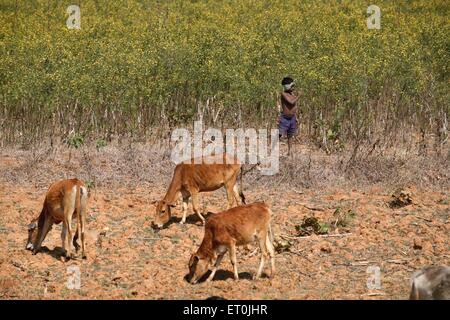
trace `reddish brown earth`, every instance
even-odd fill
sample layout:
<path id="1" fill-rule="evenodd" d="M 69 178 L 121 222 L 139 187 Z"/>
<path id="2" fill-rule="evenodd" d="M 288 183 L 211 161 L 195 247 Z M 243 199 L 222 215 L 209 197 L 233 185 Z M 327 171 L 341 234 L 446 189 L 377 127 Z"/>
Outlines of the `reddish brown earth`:
<path id="1" fill-rule="evenodd" d="M 96 190 L 90 198 L 88 223 L 87 260 L 77 259 L 65 264 L 60 261 L 60 226 L 54 227 L 44 243 L 44 252 L 34 255 L 24 249 L 26 238 L 26 225 L 41 205 L 45 191 L 31 186 L 22 187 L 1 184 L 0 247 L 0 297 L 34 299 L 130 299 L 203 299 L 213 295 L 234 299 L 400 299 L 408 296 L 408 282 L 411 272 L 417 268 L 431 264 L 448 264 L 450 259 L 449 244 L 449 192 L 415 193 L 415 204 L 399 209 L 392 209 L 387 206 L 390 196 L 377 188 L 361 191 L 309 191 L 303 194 L 289 192 L 285 195 L 274 193 L 268 195 L 262 190 L 248 191 L 248 197 L 256 201 L 273 197 L 273 227 L 276 239 L 283 235 L 295 235 L 294 225 L 305 216 L 314 214 L 320 219 L 327 219 L 338 206 L 354 210 L 357 214 L 351 227 L 351 235 L 325 238 L 317 236 L 292 240 L 291 252 L 276 254 L 277 274 L 275 279 L 249 280 L 258 265 L 258 255 L 250 256 L 249 252 L 241 248 L 238 263 L 242 279 L 236 282 L 232 279 L 231 266 L 228 260 L 224 260 L 214 282 L 189 285 L 184 278 L 190 253 L 196 249 L 202 238 L 202 230 L 193 215 L 186 226 L 174 223 L 156 234 L 150 227 L 154 206 L 150 204 L 152 198 L 162 196 L 162 190 L 148 190 L 139 188 L 131 192 L 125 189 L 112 191 L 105 189 Z M 81 272 L 81 290 L 67 289 L 67 265 L 79 265 Z M 370 275 L 366 271 L 368 266 L 379 266 L 381 270 L 381 290 L 369 290 L 365 284 Z M 222 191 L 203 196 L 207 211 L 218 212 L 224 201 Z M 301 204 L 324 211 L 311 211 Z M 175 212 L 179 215 L 179 207 Z"/>
<path id="2" fill-rule="evenodd" d="M 238 253 L 238 264 L 241 280 L 233 281 L 229 259 L 224 259 L 213 282 L 191 285 L 184 279 L 188 270 L 187 265 L 190 255 L 200 244 L 203 231 L 194 214 L 190 216 L 186 225 L 179 225 L 180 205 L 175 210 L 175 222 L 159 232 L 152 231 L 151 224 L 154 208 L 152 201 L 162 197 L 172 168 L 168 168 L 162 182 L 151 184 L 137 184 L 135 188 L 99 186 L 92 191 L 89 199 L 88 216 L 87 260 L 76 259 L 66 263 L 60 261 L 60 225 L 55 226 L 43 243 L 44 249 L 35 256 L 25 249 L 28 222 L 40 211 L 49 180 L 36 178 L 30 169 L 30 179 L 19 184 L 11 180 L 0 180 L 0 299 L 203 299 L 214 295 L 232 299 L 404 299 L 408 297 L 410 276 L 414 270 L 430 264 L 450 264 L 450 188 L 442 188 L 432 191 L 412 187 L 413 203 L 402 208 L 393 209 L 388 206 L 393 189 L 375 186 L 355 189 L 349 188 L 311 188 L 302 190 L 285 187 L 268 188 L 248 183 L 245 191 L 248 202 L 264 200 L 271 204 L 274 214 L 272 224 L 276 240 L 289 239 L 292 244 L 289 252 L 277 253 L 276 258 L 277 273 L 274 279 L 250 280 L 258 265 L 259 255 L 250 255 L 256 245 L 247 250 L 241 247 Z M 339 207 L 344 210 L 350 209 L 357 214 L 347 229 L 350 234 L 340 235 L 345 231 L 337 230 L 339 236 L 296 238 L 295 225 L 300 224 L 304 217 L 313 215 L 322 221 L 331 220 L 334 211 Z M 204 212 L 217 212 L 225 208 L 225 192 L 221 190 L 201 196 Z M 81 289 L 67 289 L 68 278 L 67 266 L 78 265 L 81 271 Z M 381 288 L 377 290 L 366 288 L 370 274 L 366 270 L 371 266 L 379 266 L 381 273 Z M 20 162 L 5 156 L 1 164 L 2 169 L 20 167 Z"/>

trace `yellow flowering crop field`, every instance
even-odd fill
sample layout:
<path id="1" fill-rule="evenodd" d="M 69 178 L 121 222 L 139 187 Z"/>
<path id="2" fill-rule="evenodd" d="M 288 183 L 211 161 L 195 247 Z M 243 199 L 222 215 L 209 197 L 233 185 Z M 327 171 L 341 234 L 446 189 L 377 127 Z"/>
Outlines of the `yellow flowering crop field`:
<path id="1" fill-rule="evenodd" d="M 379 30 L 367 28 L 369 1 L 272 1 L 222 1 L 80 0 L 80 29 L 68 29 L 68 1 L 24 1 L 2 0 L 0 4 L 0 96 L 2 141 L 12 143 L 26 135 L 31 141 L 48 134 L 64 136 L 73 131 L 86 136 L 103 136 L 109 132 L 149 136 L 155 126 L 169 127 L 196 119 L 199 107 L 208 104 L 205 121 L 213 122 L 216 113 L 230 126 L 240 126 L 247 123 L 270 124 L 276 115 L 276 98 L 282 76 L 289 75 L 294 78 L 301 96 L 300 105 L 305 134 L 316 140 L 339 138 L 343 140 L 367 138 L 377 129 L 384 131 L 415 127 L 416 131 L 434 132 L 449 115 L 449 44 L 448 1 L 377 1 L 381 13 Z"/>

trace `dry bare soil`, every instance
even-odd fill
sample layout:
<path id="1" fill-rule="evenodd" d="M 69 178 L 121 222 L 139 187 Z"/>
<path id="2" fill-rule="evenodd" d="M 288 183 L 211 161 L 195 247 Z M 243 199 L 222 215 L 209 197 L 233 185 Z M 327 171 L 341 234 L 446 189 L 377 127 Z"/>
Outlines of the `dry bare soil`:
<path id="1" fill-rule="evenodd" d="M 410 275 L 414 270 L 430 264 L 449 264 L 450 224 L 450 190 L 446 188 L 432 191 L 408 186 L 413 195 L 413 204 L 394 209 L 389 206 L 392 190 L 375 185 L 357 188 L 310 188 L 301 190 L 280 185 L 269 188 L 247 183 L 245 191 L 248 201 L 268 201 L 273 209 L 273 228 L 276 241 L 290 241 L 290 250 L 276 254 L 277 275 L 274 279 L 264 278 L 256 281 L 251 279 L 258 265 L 259 256 L 251 254 L 256 245 L 238 250 L 238 264 L 241 280 L 233 281 L 229 259 L 225 258 L 213 282 L 191 285 L 185 279 L 189 257 L 202 241 L 202 229 L 195 215 L 191 215 L 185 225 L 179 224 L 181 206 L 176 207 L 173 221 L 164 229 L 156 233 L 151 227 L 154 210 L 153 200 L 161 198 L 170 179 L 172 167 L 168 167 L 162 180 L 129 186 L 125 184 L 113 187 L 105 183 L 92 190 L 89 201 L 88 216 L 87 260 L 76 259 L 64 264 L 60 260 L 61 250 L 60 225 L 54 227 L 44 242 L 43 251 L 35 255 L 25 249 L 27 234 L 26 226 L 32 218 L 38 214 L 51 179 L 42 172 L 42 180 L 29 171 L 28 178 L 18 183 L 11 176 L 0 180 L 0 299 L 204 299 L 213 295 L 231 299 L 404 299 L 408 297 Z M 332 221 L 337 208 L 344 212 L 351 210 L 355 215 L 344 230 L 334 230 L 329 237 L 315 236 L 297 238 L 296 226 L 307 216 L 314 216 L 321 221 Z M 225 192 L 220 190 L 201 196 L 204 212 L 218 212 L 225 208 Z M 67 266 L 77 265 L 81 272 L 81 289 L 67 289 Z M 1 171 L 21 169 L 24 162 L 21 157 L 2 154 Z M 372 275 L 367 269 L 372 266 L 379 267 L 381 274 L 381 289 L 368 289 L 367 282 Z M 64 168 L 54 165 L 53 169 L 60 173 Z"/>

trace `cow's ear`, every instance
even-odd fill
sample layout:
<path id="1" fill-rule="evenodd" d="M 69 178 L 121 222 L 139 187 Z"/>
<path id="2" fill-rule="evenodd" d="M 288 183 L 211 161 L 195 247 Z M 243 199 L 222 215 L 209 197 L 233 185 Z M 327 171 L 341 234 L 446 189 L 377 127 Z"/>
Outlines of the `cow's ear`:
<path id="1" fill-rule="evenodd" d="M 193 267 L 199 260 L 198 256 L 195 254 L 193 254 L 189 260 L 189 267 Z"/>
<path id="2" fill-rule="evenodd" d="M 156 204 L 158 201 L 159 200 L 154 200 L 150 203 L 152 204 Z"/>

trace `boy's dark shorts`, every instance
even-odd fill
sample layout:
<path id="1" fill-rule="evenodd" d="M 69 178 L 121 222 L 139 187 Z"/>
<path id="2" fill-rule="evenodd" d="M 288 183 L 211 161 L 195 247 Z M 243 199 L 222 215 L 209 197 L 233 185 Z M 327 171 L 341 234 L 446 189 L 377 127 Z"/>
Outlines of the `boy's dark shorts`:
<path id="1" fill-rule="evenodd" d="M 290 117 L 283 114 L 280 115 L 279 126 L 279 134 L 283 136 L 291 137 L 295 135 L 297 128 L 297 124 L 296 117 L 294 116 Z"/>

